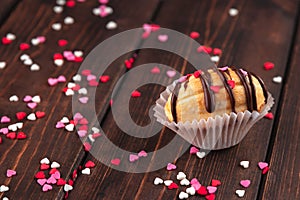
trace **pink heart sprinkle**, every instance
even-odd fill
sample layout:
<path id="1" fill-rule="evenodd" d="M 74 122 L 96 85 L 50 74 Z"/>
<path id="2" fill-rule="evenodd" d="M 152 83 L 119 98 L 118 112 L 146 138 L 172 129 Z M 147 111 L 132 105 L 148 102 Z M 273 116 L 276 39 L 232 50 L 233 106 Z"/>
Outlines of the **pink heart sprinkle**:
<path id="1" fill-rule="evenodd" d="M 55 184 L 57 181 L 52 175 L 47 181 L 48 184 Z"/>
<path id="2" fill-rule="evenodd" d="M 210 86 L 210 88 L 214 93 L 218 93 L 220 89 L 220 86 Z"/>
<path id="3" fill-rule="evenodd" d="M 38 36 L 37 38 L 40 43 L 44 43 L 46 41 L 46 37 L 44 36 Z"/>
<path id="4" fill-rule="evenodd" d="M 48 80 L 48 84 L 51 86 L 53 86 L 57 84 L 58 83 L 58 79 L 54 78 L 49 78 Z"/>
<path id="5" fill-rule="evenodd" d="M 57 78 L 58 83 L 59 82 L 66 82 L 66 80 L 65 76 L 61 75 Z"/>
<path id="6" fill-rule="evenodd" d="M 187 76 L 183 76 L 179 78 L 179 82 L 181 83 L 187 80 Z"/>
<path id="7" fill-rule="evenodd" d="M 104 4 L 106 4 L 110 1 L 108 0 L 99 0 L 99 3 Z"/>
<path id="8" fill-rule="evenodd" d="M 134 162 L 138 160 L 139 158 L 140 157 L 134 154 L 130 154 L 129 156 L 129 160 L 130 162 Z"/>
<path id="9" fill-rule="evenodd" d="M 168 163 L 167 168 L 168 171 L 173 170 L 177 168 L 176 165 L 172 164 L 173 163 Z"/>
<path id="10" fill-rule="evenodd" d="M 241 180 L 240 183 L 243 187 L 248 188 L 250 186 L 251 182 L 250 180 Z"/>
<path id="11" fill-rule="evenodd" d="M 116 159 L 111 160 L 111 164 L 118 166 L 120 163 L 120 159 L 118 158 L 114 158 Z"/>
<path id="12" fill-rule="evenodd" d="M 28 103 L 27 106 L 32 109 L 36 108 L 37 104 L 38 103 L 32 102 L 30 103 Z"/>
<path id="13" fill-rule="evenodd" d="M 159 41 L 162 42 L 166 42 L 168 39 L 168 35 L 159 35 L 158 38 Z"/>
<path id="14" fill-rule="evenodd" d="M 39 185 L 43 186 L 47 181 L 47 179 L 38 179 L 37 182 Z"/>
<path id="15" fill-rule="evenodd" d="M 264 162 L 259 162 L 258 165 L 260 169 L 263 169 L 268 166 L 268 163 Z"/>
<path id="16" fill-rule="evenodd" d="M 139 152 L 138 155 L 140 157 L 147 157 L 147 152 L 146 152 L 143 150 Z"/>
<path id="17" fill-rule="evenodd" d="M 59 121 L 58 123 L 57 121 L 56 128 L 58 129 L 66 127 L 65 126 L 65 124 L 64 123 Z"/>
<path id="18" fill-rule="evenodd" d="M 9 132 L 8 128 L 1 128 L 0 131 L 0 133 L 3 133 L 4 135 L 8 133 Z"/>
<path id="19" fill-rule="evenodd" d="M 218 187 L 211 186 L 207 186 L 208 193 L 212 194 L 216 192 L 217 188 Z"/>
<path id="20" fill-rule="evenodd" d="M 83 117 L 80 113 L 76 113 L 73 118 L 75 119 L 73 120 L 79 120 L 83 118 Z"/>
<path id="21" fill-rule="evenodd" d="M 102 17 L 106 17 L 108 14 L 106 11 L 106 6 L 105 5 L 101 5 L 99 8 L 101 12 L 100 13 L 101 18 Z"/>
<path id="22" fill-rule="evenodd" d="M 166 73 L 169 78 L 171 78 L 175 76 L 176 75 L 176 71 L 172 70 L 168 70 Z"/>
<path id="23" fill-rule="evenodd" d="M 8 168 L 6 175 L 7 177 L 11 177 L 15 175 L 16 175 L 16 171 L 9 169 Z"/>
<path id="24" fill-rule="evenodd" d="M 56 179 L 60 179 L 61 175 L 59 171 L 56 171 L 55 173 L 50 176 L 52 176 Z"/>
<path id="25" fill-rule="evenodd" d="M 79 98 L 79 101 L 84 104 L 86 104 L 88 102 L 89 98 L 87 97 L 83 97 Z"/>
<path id="26" fill-rule="evenodd" d="M 87 131 L 85 130 L 80 130 L 76 133 L 78 133 L 79 137 L 85 137 L 87 133 Z"/>
<path id="27" fill-rule="evenodd" d="M 25 102 L 30 102 L 32 99 L 32 97 L 28 95 L 26 95 L 23 100 Z"/>
<path id="28" fill-rule="evenodd" d="M 242 69 L 239 70 L 244 74 L 242 75 L 247 76 L 248 75 L 247 71 L 246 71 Z"/>
<path id="29" fill-rule="evenodd" d="M 51 190 L 52 190 L 53 187 L 51 185 L 47 184 L 45 184 L 42 189 L 43 193 L 44 192 Z"/>
<path id="30" fill-rule="evenodd" d="M 143 28 L 147 33 L 151 32 L 152 27 L 150 27 L 152 26 L 148 24 L 145 24 L 144 23 Z"/>
<path id="31" fill-rule="evenodd" d="M 193 147 L 190 148 L 190 154 L 195 154 L 200 151 L 199 150 L 199 149 L 193 146 Z"/>
<path id="32" fill-rule="evenodd" d="M 160 69 L 156 66 L 152 68 L 151 73 L 155 74 L 159 74 L 160 73 Z"/>
<path id="33" fill-rule="evenodd" d="M 201 185 L 197 179 L 195 178 L 193 178 L 190 182 L 192 186 L 193 186 L 195 190 L 198 190 L 201 186 Z"/>
<path id="34" fill-rule="evenodd" d="M 97 78 L 95 75 L 91 74 L 87 76 L 87 80 L 89 81 L 94 80 L 98 79 Z"/>
<path id="35" fill-rule="evenodd" d="M 63 55 L 66 59 L 67 57 L 74 56 L 72 52 L 70 51 L 65 51 L 64 50 Z"/>
<path id="36" fill-rule="evenodd" d="M 4 115 L 1 119 L 1 123 L 9 123 L 11 120 L 9 117 L 5 116 Z"/>
<path id="37" fill-rule="evenodd" d="M 220 71 L 224 71 L 228 70 L 228 66 L 226 66 L 218 69 L 222 70 Z"/>

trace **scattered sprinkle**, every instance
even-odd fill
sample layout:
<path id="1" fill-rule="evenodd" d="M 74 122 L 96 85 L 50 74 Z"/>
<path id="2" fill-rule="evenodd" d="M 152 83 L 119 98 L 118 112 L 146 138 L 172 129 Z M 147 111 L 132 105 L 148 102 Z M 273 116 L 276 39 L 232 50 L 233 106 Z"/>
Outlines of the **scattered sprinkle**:
<path id="1" fill-rule="evenodd" d="M 233 17 L 238 15 L 239 11 L 235 8 L 230 8 L 228 14 L 229 12 L 229 15 Z"/>
<path id="2" fill-rule="evenodd" d="M 269 62 L 265 62 L 264 65 L 265 70 L 269 70 L 273 69 L 275 65 L 273 64 L 275 63 Z"/>
<path id="3" fill-rule="evenodd" d="M 281 83 L 282 81 L 282 77 L 280 76 L 277 76 L 273 77 L 272 81 L 275 83 Z"/>

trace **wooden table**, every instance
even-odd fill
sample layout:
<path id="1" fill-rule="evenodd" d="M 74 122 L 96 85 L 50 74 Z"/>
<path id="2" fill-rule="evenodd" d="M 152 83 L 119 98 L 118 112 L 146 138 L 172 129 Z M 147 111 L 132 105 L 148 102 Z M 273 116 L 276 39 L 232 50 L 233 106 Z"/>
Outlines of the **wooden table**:
<path id="1" fill-rule="evenodd" d="M 47 114 L 44 118 L 33 121 L 25 120 L 22 130 L 28 137 L 23 140 L 10 140 L 1 134 L 2 142 L 0 146 L 0 185 L 9 185 L 10 191 L 0 193 L 0 198 L 7 197 L 11 199 L 63 199 L 66 194 L 62 186 L 53 186 L 52 191 L 44 192 L 34 177 L 39 170 L 41 158 L 46 157 L 61 164 L 60 171 L 62 178 L 75 180 L 72 191 L 68 195 L 68 199 L 177 199 L 180 192 L 187 188 L 180 185 L 179 189 L 169 190 L 165 185 L 153 185 L 154 177 L 176 180 L 176 176 L 179 171 L 185 172 L 190 179 L 195 177 L 204 185 L 209 185 L 212 179 L 219 179 L 221 183 L 216 192 L 216 199 L 240 199 L 234 191 L 244 188 L 238 184 L 243 179 L 251 179 L 251 184 L 242 199 L 300 199 L 300 172 L 299 147 L 300 137 L 299 124 L 300 106 L 299 99 L 300 48 L 299 1 L 294 0 L 284 1 L 274 0 L 254 1 L 154 0 L 133 0 L 111 1 L 107 4 L 114 9 L 113 14 L 103 18 L 92 15 L 92 9 L 100 5 L 97 0 L 86 0 L 86 2 L 76 2 L 74 7 L 64 6 L 64 11 L 60 15 L 52 11 L 56 4 L 54 0 L 5 0 L 0 3 L 1 38 L 10 32 L 18 37 L 10 45 L 0 45 L 0 61 L 5 61 L 7 65 L 5 69 L 0 69 L 0 116 L 8 116 L 16 123 L 15 113 L 22 111 L 28 113 L 42 111 Z M 47 82 L 48 78 L 64 75 L 69 83 L 77 72 L 81 63 L 67 62 L 61 67 L 54 66 L 52 56 L 56 53 L 61 53 L 65 50 L 84 50 L 84 57 L 98 44 L 111 36 L 126 30 L 142 27 L 144 23 L 153 23 L 188 35 L 193 31 L 199 32 L 200 36 L 197 41 L 204 45 L 222 49 L 223 53 L 219 65 L 230 65 L 241 66 L 261 76 L 276 100 L 271 112 L 275 115 L 273 120 L 263 119 L 256 124 L 242 142 L 236 146 L 228 149 L 210 152 L 205 158 L 201 159 L 187 151 L 180 157 L 172 162 L 177 166 L 177 170 L 169 171 L 165 168 L 147 173 L 126 173 L 111 168 L 101 163 L 85 150 L 76 132 L 69 132 L 63 129 L 55 129 L 56 123 L 65 116 L 72 118 L 72 97 L 66 97 L 62 91 L 68 83 L 60 83 L 50 88 Z M 133 68 L 142 64 L 155 62 L 169 65 L 183 74 L 190 73 L 193 69 L 185 59 L 171 53 L 146 49 L 135 52 L 129 52 L 114 61 L 105 73 L 111 77 L 107 83 L 101 83 L 97 89 L 96 108 L 97 115 L 103 129 L 114 144 L 128 151 L 137 152 L 143 150 L 151 152 L 163 147 L 174 137 L 174 132 L 164 127 L 156 136 L 143 139 L 129 136 L 120 130 L 114 120 L 109 104 L 112 91 L 120 77 L 128 71 L 123 62 L 137 53 Z M 142 97 L 131 99 L 129 107 L 133 121 L 141 125 L 149 124 L 148 111 L 165 88 L 158 85 L 146 85 L 138 89 Z M 46 36 L 46 42 L 25 51 L 19 50 L 19 45 L 24 42 L 30 43 L 31 39 L 38 36 Z M 29 54 L 34 61 L 40 65 L 40 71 L 32 72 L 19 59 L 23 53 Z M 29 109 L 22 100 L 25 95 L 40 95 L 42 100 L 34 110 Z M 91 169 L 91 175 L 77 174 L 76 178 L 72 176 L 73 172 L 91 159 L 97 165 Z M 76 19 L 74 24 L 64 25 L 60 31 L 54 31 L 51 27 L 52 23 L 61 22 L 69 15 Z M 270 169 L 264 176 L 256 165 L 261 160 L 269 163 Z M 129 163 L 128 156 L 120 157 L 122 166 L 136 166 L 143 163 L 142 158 L 134 163 Z M 104 25 L 111 20 L 117 21 L 118 27 L 113 30 L 107 30 Z M 274 69 L 266 71 L 262 66 L 267 60 L 275 63 Z M 238 163 L 243 160 L 250 160 L 249 169 L 243 169 Z M 228 16 L 228 10 L 233 7 L 239 10 L 238 16 Z M 6 177 L 7 168 L 15 170 L 18 174 L 10 178 Z M 272 82 L 273 76 L 282 76 L 284 80 L 280 84 Z M 63 47 L 58 46 L 57 41 L 65 38 L 69 43 Z M 8 100 L 14 94 L 21 98 L 16 103 Z M 139 45 L 143 39 L 138 35 L 132 45 Z M 187 55 L 192 50 L 178 41 Z M 172 80 L 161 71 L 162 79 Z M 189 199 L 206 199 L 197 195 Z M 188 144 L 183 140 L 177 144 L 183 146 Z M 0 124 L 0 128 L 7 127 L 7 124 Z M 101 136 L 94 143 L 101 143 Z M 172 155 L 181 153 L 175 150 Z M 70 6 L 75 2 L 68 2 Z"/>

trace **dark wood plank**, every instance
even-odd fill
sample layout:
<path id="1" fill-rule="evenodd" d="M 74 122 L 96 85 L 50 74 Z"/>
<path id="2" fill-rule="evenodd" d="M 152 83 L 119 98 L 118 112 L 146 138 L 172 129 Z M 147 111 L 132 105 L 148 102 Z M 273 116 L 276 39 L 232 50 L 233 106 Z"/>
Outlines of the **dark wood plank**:
<path id="1" fill-rule="evenodd" d="M 9 185 L 10 191 L 0 195 L 7 196 L 11 199 L 47 199 L 62 198 L 64 194 L 62 187 L 54 187 L 53 191 L 44 193 L 34 179 L 34 175 L 38 171 L 40 158 L 47 157 L 51 160 L 55 160 L 61 164 L 61 173 L 64 178 L 68 178 L 78 160 L 78 156 L 83 154 L 82 144 L 77 135 L 63 130 L 55 130 L 55 124 L 64 116 L 72 117 L 71 98 L 65 96 L 61 91 L 66 84 L 62 84 L 54 87 L 47 86 L 47 78 L 65 75 L 69 82 L 75 74 L 80 64 L 67 63 L 62 67 L 54 67 L 52 59 L 54 53 L 61 52 L 65 49 L 82 49 L 86 55 L 99 43 L 116 33 L 132 28 L 140 27 L 145 22 L 150 20 L 158 1 L 145 2 L 135 1 L 112 1 L 109 5 L 113 7 L 115 13 L 104 20 L 92 15 L 92 9 L 99 5 L 98 1 L 79 3 L 73 8 L 66 8 L 64 13 L 58 15 L 51 11 L 56 2 L 50 1 L 31 0 L 21 2 L 16 8 L 1 29 L 4 33 L 10 31 L 16 34 L 17 40 L 7 46 L 1 46 L 0 50 L 1 54 L 7 63 L 7 67 L 0 73 L 1 116 L 6 115 L 14 119 L 15 112 L 22 111 L 31 112 L 21 100 L 15 103 L 7 102 L 10 95 L 17 94 L 21 99 L 26 95 L 41 95 L 42 103 L 35 109 L 46 112 L 46 117 L 35 122 L 26 121 L 22 130 L 28 135 L 28 139 L 21 141 L 12 141 L 2 137 L 4 142 L 0 145 L 0 161 L 1 165 L 0 172 L 4 177 L 7 169 L 14 169 L 19 174 L 14 178 L 1 177 L 1 184 Z M 18 51 L 18 45 L 22 42 L 30 42 L 31 38 L 39 35 L 44 35 L 47 39 L 46 43 L 26 51 L 41 67 L 40 72 L 32 72 L 20 63 L 19 56 L 24 52 Z M 62 22 L 65 16 L 73 16 L 77 22 L 73 25 L 65 26 L 61 32 L 55 32 L 49 28 L 55 22 Z M 128 54 L 115 62 L 113 71 L 117 74 L 126 71 L 123 63 Z M 102 101 L 97 102 L 99 106 L 104 106 L 107 102 L 110 87 L 106 87 L 100 91 L 104 93 Z M 118 29 L 110 31 L 105 29 L 105 24 L 110 20 L 118 21 Z M 67 39 L 70 44 L 64 48 L 58 47 L 56 42 L 60 39 Z M 138 9 L 126 9 L 133 3 Z M 136 41 L 132 41 L 132 45 L 136 45 L 139 41 L 138 36 Z M 1 128 L 6 126 L 1 124 Z"/>
<path id="2" fill-rule="evenodd" d="M 219 3 L 213 2 L 202 2 L 164 1 L 155 21 L 160 25 L 167 28 L 172 28 L 187 34 L 194 30 L 200 31 L 204 37 L 201 37 L 200 42 L 216 47 L 220 47 L 225 51 L 221 64 L 230 64 L 243 67 L 260 75 L 265 81 L 276 100 L 280 95 L 281 86 L 271 83 L 272 76 L 279 74 L 284 76 L 288 55 L 297 8 L 297 1 L 291 1 L 284 3 L 277 1 L 257 1 L 245 2 L 235 1 Z M 256 166 L 257 162 L 263 161 L 266 157 L 273 122 L 265 119 L 255 125 L 244 140 L 238 146 L 225 150 L 211 152 L 208 156 L 201 160 L 187 152 L 175 162 L 178 168 L 175 172 L 167 172 L 165 168 L 154 172 L 143 174 L 130 174 L 114 170 L 98 162 L 90 154 L 86 160 L 92 159 L 97 163 L 97 167 L 92 170 L 92 176 L 79 176 L 78 181 L 83 189 L 79 192 L 78 190 L 71 193 L 72 198 L 81 197 L 85 199 L 150 199 L 176 199 L 179 191 L 170 191 L 163 186 L 154 186 L 153 181 L 156 175 L 165 179 L 170 178 L 174 180 L 178 171 L 182 170 L 187 173 L 189 178 L 196 177 L 205 185 L 209 185 L 212 178 L 221 180 L 223 184 L 218 188 L 217 199 L 238 199 L 234 191 L 241 188 L 239 181 L 247 178 L 252 180 L 251 187 L 247 189 L 245 199 L 253 199 L 257 197 L 261 177 L 261 173 Z M 124 149 L 137 152 L 142 149 L 151 152 L 164 146 L 175 136 L 169 129 L 163 129 L 160 134 L 148 139 L 139 139 L 127 136 L 115 125 L 113 116 L 109 114 L 102 124 L 104 131 L 108 131 L 108 137 L 115 144 Z M 132 116 L 140 125 L 149 123 L 147 116 L 149 108 L 164 88 L 157 86 L 147 86 L 140 88 L 142 94 L 142 98 L 132 100 Z M 193 68 L 189 66 L 181 59 L 173 55 L 151 52 L 141 51 L 138 58 L 136 65 L 152 62 L 165 63 L 184 73 L 192 72 Z M 144 164 L 142 160 L 137 164 L 129 164 L 128 155 L 121 157 L 121 165 L 134 168 Z M 262 66 L 266 60 L 271 60 L 277 65 L 273 71 L 265 71 Z M 241 13 L 234 19 L 228 16 L 227 11 L 232 6 L 237 7 Z M 237 164 L 242 160 L 251 160 L 250 169 L 244 170 Z M 105 144 L 99 139 L 96 143 L 98 148 L 94 151 L 105 154 Z M 183 146 L 187 144 L 182 140 L 177 146 Z M 169 154 L 180 154 L 179 150 Z M 277 104 L 271 109 L 276 112 Z M 181 13 L 175 17 L 171 13 Z M 272 12 L 272 20 L 267 16 Z M 113 159 L 114 152 L 109 152 Z M 160 77 L 162 79 L 166 79 L 165 75 Z M 138 80 L 138 77 L 130 77 Z M 253 20 L 254 16 L 258 20 Z"/>
<path id="3" fill-rule="evenodd" d="M 277 197 L 279 199 L 300 199 L 300 178 L 299 176 L 300 172 L 299 147 L 300 133 L 299 128 L 300 120 L 299 116 L 300 112 L 299 105 L 299 86 L 298 74 L 300 73 L 299 65 L 300 61 L 300 26 L 298 23 L 297 38 L 294 42 L 295 47 L 293 48 L 292 55 L 292 59 L 289 71 L 284 78 L 286 80 L 284 86 L 284 91 L 281 98 L 282 105 L 279 113 L 277 122 L 278 124 L 274 130 L 275 135 L 273 148 L 271 149 L 270 156 L 270 170 L 267 175 L 265 184 L 263 187 L 261 197 L 263 199 L 267 199 L 271 196 Z"/>
<path id="4" fill-rule="evenodd" d="M 18 0 L 5 0 L 7 1 L 2 1 L 0 4 L 0 23 L 3 23 L 9 15 L 12 10 L 19 2 Z"/>

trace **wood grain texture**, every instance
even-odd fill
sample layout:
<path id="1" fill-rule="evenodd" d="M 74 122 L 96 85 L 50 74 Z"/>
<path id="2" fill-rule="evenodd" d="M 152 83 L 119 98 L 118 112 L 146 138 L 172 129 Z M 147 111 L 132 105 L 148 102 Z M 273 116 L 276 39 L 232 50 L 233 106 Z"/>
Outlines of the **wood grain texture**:
<path id="1" fill-rule="evenodd" d="M 10 191 L 5 193 L 10 199 L 50 199 L 61 198 L 65 195 L 61 187 L 55 187 L 51 192 L 43 193 L 40 187 L 33 178 L 39 167 L 39 161 L 43 156 L 61 163 L 61 173 L 64 178 L 68 178 L 82 151 L 82 144 L 75 133 L 68 133 L 63 130 L 55 130 L 55 124 L 64 116 L 72 117 L 71 98 L 65 97 L 61 91 L 65 84 L 49 87 L 46 80 L 50 77 L 56 77 L 64 74 L 69 82 L 76 73 L 80 64 L 67 63 L 62 67 L 55 67 L 52 62 L 53 53 L 61 52 L 66 49 L 82 49 L 86 54 L 93 49 L 95 45 L 112 35 L 130 28 L 140 27 L 146 21 L 151 19 L 152 12 L 158 1 L 143 3 L 136 0 L 135 5 L 140 8 L 136 10 L 126 10 L 122 9 L 129 3 L 124 1 L 115 1 L 110 4 L 115 10 L 116 14 L 103 19 L 92 15 L 92 9 L 100 4 L 96 1 L 89 1 L 85 3 L 79 3 L 73 8 L 65 8 L 64 13 L 57 15 L 51 11 L 56 2 L 50 1 L 31 0 L 21 2 L 12 13 L 1 29 L 4 33 L 10 31 L 17 35 L 17 40 L 7 46 L 0 46 L 1 57 L 5 58 L 8 66 L 0 74 L 1 114 L 14 118 L 14 114 L 18 111 L 31 112 L 22 101 L 11 103 L 7 99 L 13 94 L 17 94 L 21 99 L 26 95 L 41 95 L 42 103 L 38 105 L 37 110 L 46 111 L 46 117 L 35 122 L 26 121 L 23 130 L 28 135 L 28 139 L 23 141 L 13 141 L 3 138 L 3 143 L 0 147 L 1 157 L 1 184 L 10 185 Z M 26 51 L 41 67 L 40 72 L 31 72 L 18 60 L 22 52 L 18 50 L 18 45 L 22 42 L 30 42 L 31 38 L 44 34 L 47 39 L 46 43 Z M 64 26 L 62 32 L 55 32 L 50 28 L 53 23 L 62 21 L 67 16 L 73 16 L 77 22 L 73 25 Z M 125 71 L 124 63 L 125 56 L 114 63 L 115 74 Z M 118 29 L 109 32 L 104 28 L 107 21 L 112 19 L 118 22 Z M 4 176 L 7 169 L 15 169 L 18 174 L 17 178 L 9 179 Z M 110 86 L 102 89 L 103 95 L 102 101 L 98 102 L 100 107 L 106 104 L 108 98 L 106 90 L 111 90 Z M 56 42 L 60 39 L 67 39 L 70 44 L 64 48 L 58 47 Z M 140 41 L 132 41 L 132 45 Z M 1 128 L 5 126 L 1 124 Z"/>
<path id="2" fill-rule="evenodd" d="M 291 38 L 297 9 L 297 1 L 290 1 L 287 5 L 277 1 L 251 2 L 230 1 L 221 3 L 214 1 L 208 2 L 164 1 L 162 6 L 157 15 L 157 20 L 153 21 L 163 27 L 175 29 L 187 34 L 195 30 L 199 31 L 202 36 L 199 42 L 223 49 L 224 53 L 221 64 L 241 66 L 260 75 L 265 81 L 276 100 L 280 95 L 281 86 L 272 83 L 271 78 L 277 74 L 284 75 L 290 46 L 292 42 Z M 245 199 L 256 199 L 261 178 L 261 172 L 256 166 L 257 162 L 263 161 L 266 157 L 273 121 L 263 119 L 253 127 L 245 139 L 238 146 L 225 150 L 211 152 L 208 156 L 201 160 L 187 152 L 176 161 L 177 168 L 176 172 L 167 172 L 165 168 L 154 172 L 143 174 L 130 174 L 111 169 L 97 161 L 92 156 L 88 156 L 87 160 L 91 159 L 97 162 L 97 167 L 92 170 L 92 176 L 80 176 L 78 182 L 82 184 L 85 189 L 81 191 L 75 191 L 71 192 L 71 198 L 81 197 L 85 199 L 150 199 L 175 199 L 181 190 L 171 191 L 162 186 L 154 186 L 153 181 L 156 176 L 166 179 L 170 178 L 174 180 L 178 171 L 185 171 L 189 178 L 197 177 L 205 185 L 209 185 L 212 178 L 221 180 L 223 184 L 218 188 L 217 199 L 238 199 L 234 191 L 241 188 L 238 183 L 242 179 L 252 179 L 251 187 L 247 189 Z M 104 131 L 113 143 L 126 150 L 135 152 L 144 149 L 150 152 L 160 148 L 167 144 L 174 136 L 173 132 L 165 128 L 157 135 L 148 139 L 139 139 L 128 136 L 118 128 L 111 113 L 102 121 Z M 142 97 L 138 99 L 133 99 L 130 105 L 132 118 L 139 124 L 149 124 L 148 112 L 163 87 L 155 86 L 146 86 L 138 89 L 142 92 Z M 142 50 L 139 55 L 136 66 L 146 63 L 155 62 L 167 64 L 184 73 L 192 72 L 194 69 L 177 56 Z M 136 163 L 129 163 L 127 154 L 119 156 L 122 161 L 120 165 L 134 168 L 143 165 L 143 161 Z M 262 66 L 267 59 L 277 64 L 273 71 L 265 71 Z M 230 7 L 237 7 L 240 12 L 238 16 L 234 18 L 228 16 L 227 12 Z M 244 170 L 237 164 L 242 160 L 251 160 L 250 169 Z M 99 139 L 96 143 L 99 148 L 96 152 L 105 154 L 105 144 Z M 178 146 L 187 145 L 182 139 Z M 172 154 L 180 154 L 180 151 L 168 152 Z M 159 76 L 158 78 L 167 80 L 166 76 Z M 277 106 L 276 104 L 271 111 L 276 112 Z M 267 17 L 272 12 L 272 21 Z M 139 77 L 130 76 L 138 81 Z M 113 158 L 114 152 L 108 151 Z M 173 13 L 181 13 L 174 17 Z"/>
<path id="3" fill-rule="evenodd" d="M 262 199 L 270 199 L 272 196 L 278 199 L 300 199 L 300 168 L 299 151 L 300 133 L 299 128 L 300 120 L 299 115 L 300 111 L 299 98 L 294 94 L 299 94 L 299 78 L 298 80 L 300 57 L 300 25 L 298 25 L 297 38 L 292 53 L 292 59 L 289 72 L 284 78 L 286 81 L 284 85 L 284 90 L 282 96 L 282 104 L 280 112 L 278 112 L 278 124 L 274 130 L 274 144 L 270 154 L 270 170 L 267 175 L 265 184 L 262 189 Z"/>

